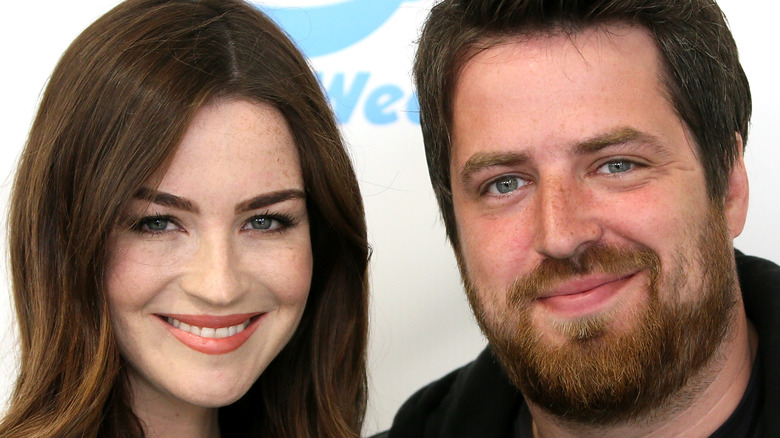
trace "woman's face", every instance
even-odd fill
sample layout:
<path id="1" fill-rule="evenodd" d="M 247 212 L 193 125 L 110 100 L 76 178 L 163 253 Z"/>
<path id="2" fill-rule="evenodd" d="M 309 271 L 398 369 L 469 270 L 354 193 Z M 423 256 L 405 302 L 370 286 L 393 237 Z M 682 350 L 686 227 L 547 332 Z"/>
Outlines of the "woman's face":
<path id="1" fill-rule="evenodd" d="M 161 406 L 185 403 L 189 406 L 216 407 L 229 404 L 242 397 L 292 336 L 299 322 L 306 303 L 312 275 L 312 255 L 302 172 L 293 139 L 283 115 L 270 105 L 238 100 L 221 100 L 199 110 L 158 186 L 145 184 L 125 212 L 125 219 L 112 236 L 106 282 L 106 290 L 119 349 L 130 366 L 129 373 L 135 404 Z"/>

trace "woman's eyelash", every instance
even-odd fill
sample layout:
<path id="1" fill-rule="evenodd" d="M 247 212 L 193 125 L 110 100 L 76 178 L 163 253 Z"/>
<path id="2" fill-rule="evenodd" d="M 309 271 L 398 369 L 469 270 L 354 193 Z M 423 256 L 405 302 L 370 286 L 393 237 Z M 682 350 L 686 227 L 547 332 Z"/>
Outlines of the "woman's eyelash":
<path id="1" fill-rule="evenodd" d="M 156 215 L 142 217 L 132 221 L 131 229 L 136 232 L 150 234 L 158 234 L 166 232 L 169 225 L 174 222 L 173 217 L 166 215 L 154 214 Z"/>
<path id="2" fill-rule="evenodd" d="M 264 231 L 268 232 L 273 231 L 282 231 L 287 228 L 294 226 L 297 222 L 295 218 L 289 215 L 282 213 L 263 213 L 251 217 L 246 224 L 251 227 L 251 229 L 258 231 Z M 274 227 L 273 221 L 274 222 L 278 223 L 278 226 Z M 259 225 L 256 227 L 253 225 Z"/>
<path id="3" fill-rule="evenodd" d="M 281 231 L 295 225 L 297 222 L 293 216 L 282 213 L 272 213 L 268 212 L 255 215 L 248 219 L 243 228 L 259 231 L 271 232 L 272 231 Z M 168 215 L 155 214 L 138 218 L 130 218 L 127 222 L 131 230 L 138 233 L 154 235 L 173 231 L 168 228 L 172 225 L 178 227 L 174 218 Z"/>

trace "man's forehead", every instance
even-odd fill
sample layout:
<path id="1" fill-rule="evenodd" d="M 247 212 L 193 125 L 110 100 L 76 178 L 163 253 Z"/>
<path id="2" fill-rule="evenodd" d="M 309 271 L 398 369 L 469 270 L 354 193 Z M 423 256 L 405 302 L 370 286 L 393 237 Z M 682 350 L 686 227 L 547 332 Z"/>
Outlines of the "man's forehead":
<path id="1" fill-rule="evenodd" d="M 460 142 L 459 124 L 478 125 L 501 125 L 494 118 L 506 118 L 506 123 L 522 120 L 526 123 L 542 124 L 539 120 L 547 115 L 530 110 L 539 108 L 586 106 L 596 99 L 608 99 L 609 91 L 622 88 L 633 94 L 631 90 L 650 83 L 653 93 L 659 92 L 673 109 L 661 77 L 660 52 L 651 36 L 643 28 L 620 24 L 585 29 L 575 34 L 543 34 L 506 39 L 473 55 L 460 72 L 452 93 L 452 142 L 453 148 Z M 502 142 L 502 139 L 486 139 L 490 134 L 482 132 L 482 138 L 489 142 Z M 511 119 L 511 114 L 521 114 L 522 118 Z M 582 94 L 580 101 L 572 97 L 576 93 Z M 645 83 L 635 80 L 641 76 L 645 77 Z M 529 111 L 522 113 L 524 107 L 528 107 Z M 614 127 L 593 128 L 602 130 Z M 614 128 L 623 126 L 617 123 Z"/>
<path id="2" fill-rule="evenodd" d="M 540 62 L 546 59 L 557 59 L 562 63 L 568 61 L 591 63 L 598 62 L 604 49 L 630 55 L 640 47 L 652 47 L 660 62 L 660 52 L 657 48 L 657 44 L 648 30 L 641 26 L 620 22 L 589 26 L 575 31 L 568 31 L 552 29 L 514 35 L 488 38 L 474 44 L 466 51 L 454 82 L 454 92 L 456 92 L 464 74 L 476 64 L 484 66 L 499 65 L 510 60 L 526 59 L 531 64 Z"/>

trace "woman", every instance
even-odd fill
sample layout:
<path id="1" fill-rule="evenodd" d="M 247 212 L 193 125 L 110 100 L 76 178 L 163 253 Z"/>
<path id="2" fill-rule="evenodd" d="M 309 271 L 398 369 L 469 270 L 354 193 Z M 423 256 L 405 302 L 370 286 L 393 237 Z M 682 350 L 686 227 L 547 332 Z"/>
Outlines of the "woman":
<path id="1" fill-rule="evenodd" d="M 71 44 L 50 79 L 16 174 L 9 215 L 10 265 L 21 338 L 21 372 L 0 430 L 1 437 L 96 436 L 190 436 L 357 437 L 365 409 L 365 364 L 368 245 L 358 185 L 332 115 L 317 82 L 303 58 L 278 27 L 257 10 L 237 0 L 129 0 L 101 17 Z"/>

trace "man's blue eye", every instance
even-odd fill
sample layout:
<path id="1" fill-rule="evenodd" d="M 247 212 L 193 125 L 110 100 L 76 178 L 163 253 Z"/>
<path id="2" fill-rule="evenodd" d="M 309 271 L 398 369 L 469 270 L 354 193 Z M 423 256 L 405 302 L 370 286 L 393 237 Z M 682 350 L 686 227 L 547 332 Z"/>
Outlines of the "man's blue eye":
<path id="1" fill-rule="evenodd" d="M 615 160 L 607 163 L 601 166 L 598 170 L 603 173 L 614 174 L 626 172 L 632 169 L 635 165 L 633 162 L 625 160 Z"/>
<path id="2" fill-rule="evenodd" d="M 521 183 L 520 179 L 515 176 L 502 176 L 496 180 L 491 183 L 488 189 L 489 193 L 500 194 L 505 194 L 510 193 L 516 190 L 520 187 Z"/>

